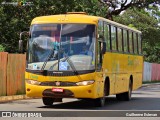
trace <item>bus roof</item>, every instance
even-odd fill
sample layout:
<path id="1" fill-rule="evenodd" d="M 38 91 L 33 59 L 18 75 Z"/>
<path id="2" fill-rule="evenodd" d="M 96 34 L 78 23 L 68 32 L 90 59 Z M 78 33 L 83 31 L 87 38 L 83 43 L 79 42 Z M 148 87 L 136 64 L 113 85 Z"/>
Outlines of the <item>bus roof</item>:
<path id="1" fill-rule="evenodd" d="M 105 21 L 110 24 L 116 26 L 131 30 L 137 32 L 141 33 L 140 31 L 135 29 L 121 24 L 110 20 L 106 19 L 102 17 L 88 15 L 84 12 L 69 12 L 68 14 L 52 15 L 47 16 L 43 16 L 37 17 L 32 20 L 31 25 L 36 24 L 43 24 L 58 23 L 76 23 L 97 24 L 99 20 L 101 20 Z"/>
<path id="2" fill-rule="evenodd" d="M 99 17 L 99 19 L 100 19 L 107 22 L 108 23 L 118 27 L 123 28 L 134 31 L 140 33 L 142 32 L 138 30 L 127 26 L 116 22 L 112 21 L 108 19 L 102 18 L 104 17 Z"/>
<path id="3" fill-rule="evenodd" d="M 62 15 L 57 15 L 43 16 L 34 18 L 31 24 L 37 24 L 52 23 L 82 23 L 97 24 L 98 22 L 98 17 L 94 16 L 91 16 L 83 14 L 60 14 Z"/>

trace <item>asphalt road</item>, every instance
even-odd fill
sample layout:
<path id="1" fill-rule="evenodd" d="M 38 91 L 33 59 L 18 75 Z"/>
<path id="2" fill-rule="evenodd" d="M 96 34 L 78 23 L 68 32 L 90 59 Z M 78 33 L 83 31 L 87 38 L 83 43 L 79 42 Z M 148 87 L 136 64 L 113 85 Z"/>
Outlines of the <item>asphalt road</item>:
<path id="1" fill-rule="evenodd" d="M 114 95 L 112 96 L 106 97 L 106 102 L 104 107 L 94 107 L 93 103 L 91 102 L 87 102 L 82 100 L 72 99 L 63 99 L 63 102 L 61 103 L 56 103 L 52 106 L 44 106 L 41 99 L 30 99 L 13 101 L 4 103 L 0 103 L 0 111 L 36 111 L 56 111 L 78 111 L 84 111 L 84 113 L 88 111 L 114 111 L 112 112 L 121 111 L 144 111 L 153 112 L 158 110 L 158 114 L 160 114 L 160 84 L 151 84 L 153 85 L 149 85 L 143 86 L 137 90 L 132 92 L 132 97 L 131 101 L 117 101 Z"/>

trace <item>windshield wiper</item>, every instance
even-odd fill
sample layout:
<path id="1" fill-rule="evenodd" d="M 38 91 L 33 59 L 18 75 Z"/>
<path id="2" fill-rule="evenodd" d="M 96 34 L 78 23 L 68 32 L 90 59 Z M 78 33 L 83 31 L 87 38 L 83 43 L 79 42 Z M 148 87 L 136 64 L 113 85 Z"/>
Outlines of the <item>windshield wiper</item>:
<path id="1" fill-rule="evenodd" d="M 47 63 L 51 58 L 54 53 L 54 46 L 52 50 L 51 49 L 51 54 L 49 54 L 41 69 L 41 70 L 45 70 L 44 69 Z M 60 45 L 61 45 L 61 39 L 62 29 L 62 25 L 61 23 L 60 35 L 60 39 L 59 37 L 60 41 Z M 59 55 L 59 49 L 58 52 L 58 64 L 59 62 L 59 58 L 60 60 Z M 62 47 L 60 47 L 60 48 L 61 48 Z M 59 69 L 59 66 L 58 67 Z"/>
<path id="2" fill-rule="evenodd" d="M 53 48 L 45 61 L 41 69 L 41 70 L 45 70 L 44 69 L 47 63 L 51 58 L 54 54 L 54 48 Z"/>
<path id="3" fill-rule="evenodd" d="M 73 63 L 68 56 L 67 56 L 65 60 L 63 61 L 67 61 L 71 67 L 74 74 L 78 76 L 76 77 L 78 77 L 80 81 L 82 81 L 81 77 L 80 77 L 78 72 L 75 67 Z"/>

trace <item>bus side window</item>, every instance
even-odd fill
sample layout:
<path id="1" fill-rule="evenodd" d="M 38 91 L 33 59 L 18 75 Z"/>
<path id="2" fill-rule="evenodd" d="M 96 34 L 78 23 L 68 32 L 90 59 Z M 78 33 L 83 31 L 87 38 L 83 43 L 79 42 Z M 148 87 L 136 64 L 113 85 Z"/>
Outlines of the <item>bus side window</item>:
<path id="1" fill-rule="evenodd" d="M 110 44 L 110 32 L 109 25 L 106 23 L 104 23 L 104 39 L 106 43 L 106 50 L 109 51 L 111 50 L 110 47 L 111 49 Z"/>
<path id="2" fill-rule="evenodd" d="M 127 30 L 124 29 L 123 32 L 123 41 L 124 51 L 125 53 L 128 52 L 128 41 L 127 37 L 128 39 L 127 34 Z"/>
<path id="3" fill-rule="evenodd" d="M 138 49 L 137 40 L 137 33 L 133 33 L 134 46 L 134 53 L 137 54 L 137 49 L 138 51 L 137 47 Z"/>
<path id="4" fill-rule="evenodd" d="M 133 36 L 132 38 L 132 33 L 133 32 L 129 31 L 129 49 L 130 53 L 133 53 L 133 38 L 132 40 Z"/>
<path id="5" fill-rule="evenodd" d="M 118 51 L 121 52 L 122 52 L 122 29 L 120 28 L 117 29 L 118 39 L 117 37 L 118 41 Z"/>
<path id="6" fill-rule="evenodd" d="M 98 53 L 97 51 L 98 55 L 98 61 L 97 66 L 98 70 L 100 70 L 102 66 L 103 58 L 106 51 L 106 44 L 104 40 L 104 38 L 102 35 L 99 39 L 98 37 Z"/>
<path id="7" fill-rule="evenodd" d="M 98 26 L 98 36 L 97 49 L 97 57 L 98 55 L 97 60 L 97 70 L 101 70 L 102 64 L 102 57 L 103 57 L 102 52 L 101 49 L 102 51 L 101 47 L 102 49 L 102 44 L 101 44 L 103 40 L 104 43 L 104 28 L 103 24 L 104 26 L 103 21 L 99 21 Z"/>
<path id="8" fill-rule="evenodd" d="M 102 35 L 103 37 L 104 33 L 103 21 L 99 21 L 98 26 L 98 35 Z"/>
<path id="9" fill-rule="evenodd" d="M 142 54 L 142 43 L 141 36 L 142 35 L 138 34 L 138 44 L 139 54 Z"/>
<path id="10" fill-rule="evenodd" d="M 115 26 L 111 26 L 111 40 L 112 46 L 112 50 L 115 51 L 117 50 L 117 46 L 116 33 L 116 27 Z"/>

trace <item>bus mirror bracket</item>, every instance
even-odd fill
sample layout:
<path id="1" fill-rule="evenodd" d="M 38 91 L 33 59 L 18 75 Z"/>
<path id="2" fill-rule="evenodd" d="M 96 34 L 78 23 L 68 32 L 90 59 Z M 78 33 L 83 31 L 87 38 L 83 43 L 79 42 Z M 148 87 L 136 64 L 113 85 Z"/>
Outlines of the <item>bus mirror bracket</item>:
<path id="1" fill-rule="evenodd" d="M 19 53 L 23 53 L 23 41 L 21 40 L 19 40 Z"/>

